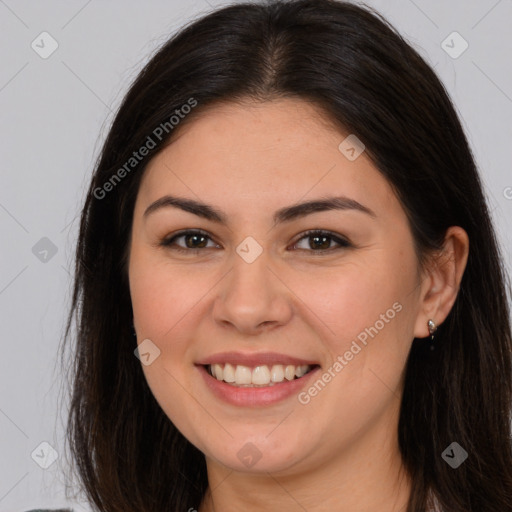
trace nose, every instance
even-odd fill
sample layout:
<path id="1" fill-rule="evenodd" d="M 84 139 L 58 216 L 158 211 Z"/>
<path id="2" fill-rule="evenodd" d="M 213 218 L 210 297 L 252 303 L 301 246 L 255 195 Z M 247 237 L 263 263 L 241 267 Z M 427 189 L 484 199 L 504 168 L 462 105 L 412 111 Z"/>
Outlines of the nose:
<path id="1" fill-rule="evenodd" d="M 293 311 L 290 291 L 279 277 L 278 271 L 270 268 L 268 260 L 263 252 L 253 263 L 248 263 L 242 259 L 235 261 L 232 269 L 219 284 L 218 294 L 215 298 L 213 309 L 214 320 L 223 327 L 248 335 L 254 335 L 284 325 L 290 321 Z"/>

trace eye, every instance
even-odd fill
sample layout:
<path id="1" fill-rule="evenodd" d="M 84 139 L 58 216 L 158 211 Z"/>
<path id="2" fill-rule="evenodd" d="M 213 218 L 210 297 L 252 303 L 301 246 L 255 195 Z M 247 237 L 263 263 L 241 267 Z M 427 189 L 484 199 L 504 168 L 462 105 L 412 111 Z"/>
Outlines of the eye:
<path id="1" fill-rule="evenodd" d="M 189 230 L 183 231 L 161 241 L 159 245 L 170 248 L 179 252 L 195 252 L 212 247 L 207 247 L 208 241 L 214 242 L 208 234 L 199 230 Z M 352 247 L 352 244 L 345 239 L 338 236 L 328 231 L 320 230 L 311 230 L 304 233 L 293 246 L 294 248 L 300 241 L 308 239 L 310 242 L 309 247 L 314 249 L 308 252 L 322 253 L 342 248 Z M 180 245 L 175 242 L 183 238 L 185 245 Z M 330 247 L 332 241 L 338 244 L 339 247 Z M 219 247 L 216 243 L 214 247 Z M 300 250 L 309 250 L 301 248 Z"/>
<path id="2" fill-rule="evenodd" d="M 187 230 L 189 231 L 184 231 L 175 235 L 170 238 L 165 239 L 160 242 L 160 246 L 169 247 L 179 252 L 194 252 L 209 247 L 206 247 L 207 240 L 211 240 L 208 234 L 198 230 Z M 185 243 L 185 247 L 176 244 L 176 240 L 180 239 L 183 239 Z"/>
<path id="3" fill-rule="evenodd" d="M 320 230 L 310 230 L 305 233 L 295 242 L 294 247 L 302 240 L 309 240 L 309 247 L 314 249 L 311 252 L 321 253 L 338 249 L 352 247 L 352 245 L 349 241 L 334 234 L 328 231 Z M 338 247 L 330 247 L 332 240 L 340 246 Z M 309 250 L 305 249 L 301 248 L 301 250 Z"/>

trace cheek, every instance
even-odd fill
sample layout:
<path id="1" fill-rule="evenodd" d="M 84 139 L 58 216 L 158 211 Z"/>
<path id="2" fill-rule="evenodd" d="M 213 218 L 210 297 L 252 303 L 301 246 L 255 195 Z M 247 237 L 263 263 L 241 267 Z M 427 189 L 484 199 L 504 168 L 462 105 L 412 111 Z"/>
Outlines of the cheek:
<path id="1" fill-rule="evenodd" d="M 396 303 L 404 307 L 404 303 L 414 288 L 414 271 L 412 265 L 404 264 L 403 259 L 398 266 L 397 260 L 391 256 L 387 257 L 380 252 L 374 253 L 371 257 L 362 258 L 356 263 L 345 266 L 332 272 L 320 287 L 317 282 L 315 293 L 311 293 L 311 286 L 302 290 L 302 296 L 307 297 L 306 302 L 322 321 L 330 327 L 329 332 L 333 338 L 345 341 L 355 338 L 358 334 L 374 324 L 381 319 L 381 315 L 394 318 L 396 310 L 401 308 Z"/>
<path id="2" fill-rule="evenodd" d="M 332 401 L 340 401 L 339 396 L 343 395 L 343 402 L 347 410 L 359 411 L 363 416 L 372 414 L 385 404 L 392 395 L 390 390 L 398 391 L 402 372 L 405 365 L 411 342 L 414 322 L 410 322 L 413 309 L 416 270 L 414 253 L 406 254 L 399 250 L 382 251 L 376 250 L 368 253 L 356 263 L 346 266 L 339 272 L 334 273 L 325 288 L 324 299 L 318 298 L 312 307 L 318 307 L 318 315 L 330 328 L 324 340 L 325 347 L 330 354 L 332 363 L 331 371 L 335 376 L 329 392 Z"/>
<path id="3" fill-rule="evenodd" d="M 167 333 L 183 318 L 192 311 L 210 287 L 207 273 L 192 272 L 184 266 L 179 268 L 170 265 L 165 259 L 152 257 L 151 254 L 140 254 L 134 253 L 130 263 L 130 290 L 133 310 L 138 332 L 145 336 L 153 336 L 161 338 Z"/>
<path id="4" fill-rule="evenodd" d="M 164 262 L 156 260 L 152 255 L 135 249 L 130 260 L 129 277 L 131 298 L 139 345 L 148 339 L 158 347 L 160 353 L 150 364 L 142 366 L 145 377 L 154 397 L 162 409 L 179 430 L 188 432 L 193 430 L 193 422 L 201 420 L 200 413 L 190 399 L 189 371 L 192 366 L 192 359 L 188 353 L 190 340 L 184 335 L 193 328 L 193 308 L 208 289 L 205 281 L 195 277 L 193 273 L 172 268 Z"/>
<path id="5" fill-rule="evenodd" d="M 191 341 L 191 334 L 197 329 L 198 318 L 207 315 L 207 294 L 216 281 L 213 271 L 192 271 L 184 265 L 173 265 L 149 252 L 142 251 L 138 252 L 134 251 L 130 264 L 130 291 L 139 345 L 145 339 L 151 340 L 159 349 L 159 355 L 151 365 L 143 366 L 143 370 L 154 395 L 165 411 L 175 411 L 186 406 L 188 394 L 183 391 L 190 387 L 190 371 L 193 367 L 194 358 L 193 353 L 194 345 Z"/>
<path id="6" fill-rule="evenodd" d="M 328 414 L 332 427 L 350 435 L 375 421 L 386 408 L 394 406 L 400 388 L 402 371 L 405 365 L 410 346 L 412 326 L 409 316 L 411 295 L 410 290 L 414 283 L 414 269 L 412 265 L 405 271 L 401 262 L 398 266 L 395 258 L 387 258 L 374 254 L 376 265 L 371 264 L 369 258 L 365 258 L 367 264 L 345 268 L 333 278 L 325 289 L 325 300 L 318 299 L 311 307 L 318 307 L 318 316 L 331 328 L 323 339 L 325 348 L 330 354 L 331 362 L 319 379 L 301 398 L 303 404 L 309 399 L 313 418 L 325 413 L 326 404 L 336 404 L 336 408 Z"/>

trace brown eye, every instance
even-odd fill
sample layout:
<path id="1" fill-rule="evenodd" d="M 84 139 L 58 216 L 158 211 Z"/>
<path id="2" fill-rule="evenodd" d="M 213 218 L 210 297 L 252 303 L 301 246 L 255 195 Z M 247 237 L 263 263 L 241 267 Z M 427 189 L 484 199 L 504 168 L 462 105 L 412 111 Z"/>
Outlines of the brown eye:
<path id="1" fill-rule="evenodd" d="M 345 239 L 335 235 L 327 231 L 316 230 L 305 233 L 294 245 L 294 247 L 302 240 L 308 240 L 308 248 L 302 248 L 299 250 L 310 250 L 310 252 L 322 252 L 334 250 L 341 248 L 351 247 L 351 244 Z M 330 247 L 333 241 L 340 247 Z"/>
<path id="2" fill-rule="evenodd" d="M 208 248 L 207 243 L 211 238 L 207 234 L 200 231 L 185 231 L 175 235 L 170 238 L 164 239 L 159 245 L 170 248 L 174 250 L 185 252 L 189 252 Z M 175 242 L 183 238 L 184 245 Z"/>
<path id="3" fill-rule="evenodd" d="M 185 244 L 187 247 L 192 249 L 197 248 L 204 248 L 205 246 L 205 241 L 207 237 L 201 234 L 189 234 L 187 235 L 183 235 L 184 241 L 185 239 Z"/>
<path id="4" fill-rule="evenodd" d="M 344 248 L 352 247 L 352 244 L 345 239 L 330 232 L 319 230 L 313 230 L 303 234 L 293 246 L 295 248 L 303 240 L 307 240 L 307 247 L 303 247 L 298 249 L 320 254 Z M 209 241 L 214 242 L 209 235 L 201 231 L 190 230 L 181 232 L 163 240 L 160 245 L 179 252 L 194 252 L 213 247 L 207 245 Z M 333 241 L 339 247 L 332 247 Z M 176 243 L 182 239 L 183 243 Z M 220 246 L 214 244 L 215 249 Z"/>

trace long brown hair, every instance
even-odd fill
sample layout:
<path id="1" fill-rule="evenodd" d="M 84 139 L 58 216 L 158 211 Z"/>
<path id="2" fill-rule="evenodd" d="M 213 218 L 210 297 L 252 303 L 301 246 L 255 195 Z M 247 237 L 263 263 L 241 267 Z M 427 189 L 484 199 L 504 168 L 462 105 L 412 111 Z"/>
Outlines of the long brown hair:
<path id="1" fill-rule="evenodd" d="M 436 350 L 429 352 L 425 340 L 415 339 L 407 361 L 398 435 L 403 463 L 413 479 L 408 512 L 425 512 L 431 492 L 446 510 L 464 512 L 503 512 L 512 509 L 512 456 L 510 423 L 512 398 L 511 337 L 506 275 L 472 153 L 455 110 L 440 80 L 422 58 L 381 16 L 370 8 L 332 0 L 275 1 L 240 3 L 221 8 L 188 25 L 163 45 L 135 79 L 116 115 L 96 166 L 82 213 L 76 256 L 75 282 L 65 339 L 75 339 L 70 370 L 73 384 L 67 435 L 77 474 L 90 502 L 103 512 L 164 512 L 198 508 L 207 486 L 205 458 L 170 422 L 152 395 L 136 357 L 126 259 L 135 199 L 146 164 L 174 136 L 168 120 L 193 97 L 198 103 L 183 122 L 191 122 L 200 110 L 217 102 L 294 96 L 314 103 L 343 128 L 356 135 L 365 144 L 367 154 L 394 189 L 409 219 L 420 263 L 431 249 L 439 248 L 448 227 L 456 224 L 467 231 L 470 241 L 469 258 L 454 307 L 436 334 Z M 455 440 L 469 453 L 467 460 L 455 470 L 442 459 L 441 453 Z M 168 127 L 145 158 L 127 168 L 126 164 L 157 128 L 166 122 Z"/>

